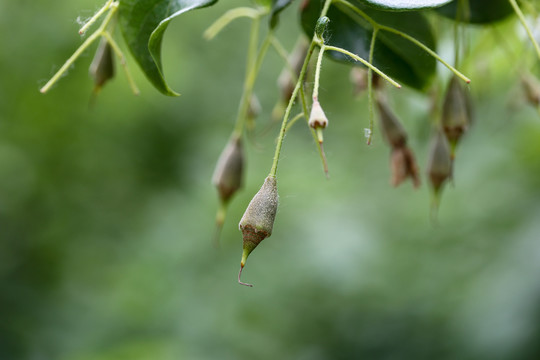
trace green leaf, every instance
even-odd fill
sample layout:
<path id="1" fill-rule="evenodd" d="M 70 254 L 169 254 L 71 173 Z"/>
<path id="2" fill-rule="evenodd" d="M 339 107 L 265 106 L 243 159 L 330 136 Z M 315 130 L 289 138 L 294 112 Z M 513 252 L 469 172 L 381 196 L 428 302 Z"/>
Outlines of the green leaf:
<path id="1" fill-rule="evenodd" d="M 457 19 L 457 11 L 460 6 L 464 6 L 468 2 L 469 6 L 468 16 L 466 9 L 460 9 L 461 14 L 459 18 L 460 21 L 478 24 L 484 24 L 502 20 L 514 13 L 514 11 L 508 0 L 491 0 L 488 2 L 484 0 L 469 0 L 465 1 L 461 0 L 457 0 L 436 10 L 441 15 L 454 19 Z"/>
<path id="2" fill-rule="evenodd" d="M 277 26 L 279 14 L 293 1 L 291 0 L 272 0 L 272 10 L 270 18 L 270 26 L 271 28 L 275 28 Z"/>
<path id="3" fill-rule="evenodd" d="M 218 0 L 121 0 L 119 10 L 119 19 L 123 35 L 129 48 L 145 75 L 158 90 L 164 94 L 171 96 L 179 96 L 167 84 L 164 78 L 161 57 L 161 47 L 163 35 L 170 21 L 174 18 L 189 11 L 213 5 Z"/>
<path id="4" fill-rule="evenodd" d="M 439 7 L 448 3 L 455 0 L 360 0 L 363 2 L 375 8 L 378 8 L 383 10 L 400 11 L 404 11 L 415 10 Z"/>
<path id="5" fill-rule="evenodd" d="M 378 32 L 374 53 L 373 64 L 385 73 L 399 82 L 414 88 L 421 90 L 425 88 L 436 71 L 436 60 L 414 44 L 400 36 L 382 30 Z M 325 39 L 327 44 L 343 48 L 352 52 L 367 60 L 369 56 L 369 51 L 373 29 L 368 22 L 350 9 L 342 5 L 331 7 L 327 15 L 330 19 L 327 32 L 329 36 Z M 350 2 L 378 23 L 401 31 L 415 38 L 431 49 L 435 49 L 435 39 L 429 23 L 421 12 L 392 12 L 376 10 L 363 4 L 358 0 L 350 0 Z M 302 10 L 301 19 L 303 28 L 306 34 L 311 37 L 321 10 L 323 0 L 307 0 Z M 359 62 L 355 62 L 345 55 L 331 51 L 327 54 L 334 59 L 351 65 L 362 66 Z"/>

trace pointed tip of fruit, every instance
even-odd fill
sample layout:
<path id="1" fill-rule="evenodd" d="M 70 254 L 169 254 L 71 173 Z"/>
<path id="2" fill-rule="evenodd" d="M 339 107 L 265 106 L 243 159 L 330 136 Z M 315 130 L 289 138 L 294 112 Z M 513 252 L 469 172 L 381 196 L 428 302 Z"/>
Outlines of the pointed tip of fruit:
<path id="1" fill-rule="evenodd" d="M 244 263 L 242 261 L 238 276 L 238 282 L 241 286 L 242 285 L 249 287 L 253 287 L 253 284 L 251 284 L 245 283 L 241 281 L 241 277 L 242 271 L 244 267 Z"/>

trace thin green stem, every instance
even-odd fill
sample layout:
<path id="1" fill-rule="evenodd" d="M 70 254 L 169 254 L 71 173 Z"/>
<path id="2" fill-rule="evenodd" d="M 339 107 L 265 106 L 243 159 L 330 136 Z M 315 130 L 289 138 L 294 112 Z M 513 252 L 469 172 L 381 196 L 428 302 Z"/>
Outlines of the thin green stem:
<path id="1" fill-rule="evenodd" d="M 293 104 L 302 86 L 311 57 L 315 48 L 319 42 L 314 34 L 302 67 L 302 68 L 291 97 L 286 108 L 277 142 L 273 161 L 269 176 L 276 177 L 277 171 L 281 150 L 285 135 L 288 121 Z M 322 17 L 327 15 L 329 8 L 333 0 L 326 0 L 324 4 L 323 8 L 319 17 Z"/>
<path id="2" fill-rule="evenodd" d="M 96 12 L 80 29 L 78 34 L 83 35 L 100 17 L 110 8 L 113 3 L 114 0 L 108 0 L 102 8 Z"/>
<path id="3" fill-rule="evenodd" d="M 256 80 L 269 47 L 271 43 L 271 39 L 274 33 L 270 30 L 265 37 L 261 46 L 247 74 L 239 112 L 234 132 L 237 136 L 241 136 L 248 116 L 250 101 L 253 94 L 253 90 Z"/>
<path id="4" fill-rule="evenodd" d="M 380 30 L 390 32 L 400 36 L 408 40 L 416 45 L 421 48 L 445 66 L 450 70 L 457 76 L 467 83 L 471 83 L 471 80 L 443 59 L 435 52 L 419 41 L 413 37 L 396 29 L 383 25 L 379 25 Z"/>
<path id="5" fill-rule="evenodd" d="M 249 109 L 249 105 L 251 94 L 249 90 L 253 86 L 255 74 L 253 75 L 257 54 L 257 48 L 259 39 L 260 27 L 260 16 L 253 19 L 251 27 L 248 49 L 246 63 L 246 71 L 244 80 L 243 89 L 236 121 L 234 132 L 237 136 L 242 136 L 243 131 Z"/>
<path id="6" fill-rule="evenodd" d="M 333 46 L 325 45 L 326 50 L 328 50 L 337 51 L 347 55 L 355 60 L 360 62 L 375 72 L 390 83 L 391 84 L 397 88 L 401 88 L 401 85 L 392 79 L 383 72 L 369 62 L 367 61 L 355 54 L 342 48 L 337 47 Z"/>
<path id="7" fill-rule="evenodd" d="M 111 46 L 116 55 L 119 59 L 121 65 L 125 73 L 127 79 L 132 91 L 135 95 L 139 95 L 140 92 L 135 82 L 129 69 L 123 53 L 116 42 L 112 37 L 110 33 L 105 30 L 102 34 L 107 40 Z"/>
<path id="8" fill-rule="evenodd" d="M 367 144 L 371 146 L 374 129 L 374 116 L 373 101 L 374 103 L 373 94 L 373 72 L 371 68 L 368 68 L 368 97 L 369 119 L 369 133 L 367 137 Z M 374 50 L 378 29 L 375 28 L 372 35 L 369 54 L 369 64 L 373 63 Z"/>
<path id="9" fill-rule="evenodd" d="M 63 65 L 57 72 L 40 90 L 41 93 L 46 93 L 63 75 L 73 64 L 84 51 L 98 38 L 103 35 L 107 26 L 115 14 L 118 8 L 115 4 L 117 4 L 115 1 L 109 8 L 109 12 L 104 20 L 98 29 L 87 38 L 83 43 L 72 55 Z"/>
<path id="10" fill-rule="evenodd" d="M 400 36 L 415 44 L 426 52 L 440 62 L 460 78 L 466 82 L 470 84 L 470 79 L 456 69 L 443 59 L 436 53 L 425 45 L 413 37 L 401 31 L 388 26 L 382 25 L 376 22 L 370 17 L 365 13 L 352 4 L 345 0 L 332 0 L 335 2 L 343 5 L 362 17 L 372 25 L 374 29 L 378 28 L 380 30 L 390 32 Z"/>
<path id="11" fill-rule="evenodd" d="M 253 8 L 247 7 L 237 7 L 239 8 L 232 9 L 228 11 L 219 18 L 203 33 L 203 37 L 208 40 L 212 39 L 218 34 L 228 25 L 233 21 L 239 18 L 243 17 L 247 17 L 252 19 L 256 19 L 261 16 L 261 11 Z"/>
<path id="12" fill-rule="evenodd" d="M 303 80 L 305 76 L 308 65 L 314 50 L 316 46 L 316 41 L 312 41 L 309 48 L 297 82 L 294 89 L 284 114 L 283 120 L 280 132 L 278 138 L 275 151 L 273 162 L 269 176 L 275 177 L 277 173 L 277 169 L 281 150 L 284 138 L 286 132 L 287 124 L 294 101 L 295 100 L 302 85 Z"/>
<path id="13" fill-rule="evenodd" d="M 312 98 L 313 96 L 313 101 L 318 101 L 318 97 L 320 84 L 320 74 L 322 65 L 322 61 L 324 53 L 326 49 L 326 47 L 323 43 L 320 48 L 317 60 L 315 72 L 315 79 L 313 93 Z"/>
<path id="14" fill-rule="evenodd" d="M 289 121 L 285 130 L 286 134 L 288 132 L 297 121 L 303 117 L 304 117 L 304 113 L 302 112 L 298 114 Z"/>
<path id="15" fill-rule="evenodd" d="M 539 58 L 540 58 L 540 49 L 539 45 L 534 37 L 530 28 L 527 23 L 523 13 L 516 2 L 516 0 L 509 0 L 510 3 L 513 8 L 526 32 L 534 47 Z"/>

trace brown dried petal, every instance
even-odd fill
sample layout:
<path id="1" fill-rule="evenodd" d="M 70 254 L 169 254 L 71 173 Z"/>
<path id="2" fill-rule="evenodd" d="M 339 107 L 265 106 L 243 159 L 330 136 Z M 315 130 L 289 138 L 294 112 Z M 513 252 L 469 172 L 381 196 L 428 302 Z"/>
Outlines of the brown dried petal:
<path id="1" fill-rule="evenodd" d="M 409 148 L 405 146 L 406 147 L 395 148 L 392 150 L 391 157 L 391 163 L 392 176 L 391 181 L 392 185 L 396 187 L 409 177 L 410 177 L 413 182 L 414 187 L 417 188 L 420 184 L 420 180 L 418 167 L 413 153 Z"/>

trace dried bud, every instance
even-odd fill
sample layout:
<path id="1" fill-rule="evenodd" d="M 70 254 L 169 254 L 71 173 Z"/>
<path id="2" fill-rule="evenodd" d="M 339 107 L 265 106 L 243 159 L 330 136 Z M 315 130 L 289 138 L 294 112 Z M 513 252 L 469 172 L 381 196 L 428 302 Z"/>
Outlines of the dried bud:
<path id="1" fill-rule="evenodd" d="M 540 106 L 540 84 L 538 80 L 532 75 L 528 74 L 522 74 L 521 78 L 521 82 L 523 90 L 525 94 L 526 99 L 529 104 L 535 107 Z"/>
<path id="2" fill-rule="evenodd" d="M 241 266 L 238 278 L 239 283 L 243 285 L 251 286 L 253 285 L 242 283 L 240 279 L 242 270 L 250 253 L 257 247 L 260 242 L 271 235 L 278 205 L 278 195 L 276 178 L 272 176 L 268 176 L 265 180 L 264 184 L 258 192 L 253 198 L 247 208 L 239 224 L 239 228 L 243 236 L 243 250 L 241 262 Z"/>
<path id="3" fill-rule="evenodd" d="M 298 42 L 295 47 L 288 60 L 289 62 L 289 66 L 286 66 L 282 71 L 278 79 L 277 83 L 279 88 L 281 92 L 281 101 L 287 103 L 291 97 L 293 93 L 295 86 L 296 80 L 300 74 L 305 57 L 307 53 L 308 48 L 308 44 L 305 38 L 302 37 Z M 293 75 L 291 72 L 292 69 Z"/>
<path id="4" fill-rule="evenodd" d="M 397 148 L 405 146 L 407 141 L 407 136 L 406 132 L 401 123 L 395 114 L 393 113 L 388 105 L 381 96 L 379 96 L 376 103 L 379 110 L 379 115 L 382 132 L 384 136 L 389 143 L 393 148 Z"/>
<path id="5" fill-rule="evenodd" d="M 228 143 L 222 152 L 217 163 L 212 179 L 213 184 L 217 187 L 220 198 L 223 203 L 227 203 L 233 194 L 242 186 L 244 162 L 244 155 L 241 137 L 239 136 L 233 136 Z"/>
<path id="6" fill-rule="evenodd" d="M 98 46 L 96 53 L 92 62 L 89 69 L 89 73 L 94 80 L 95 88 L 95 92 L 99 91 L 104 84 L 109 80 L 113 78 L 115 74 L 114 64 L 114 60 L 111 46 L 108 41 L 104 38 L 102 38 Z"/>
<path id="7" fill-rule="evenodd" d="M 450 81 L 444 101 L 441 121 L 443 130 L 452 148 L 452 157 L 453 155 L 453 150 L 463 134 L 466 132 L 471 122 L 472 115 L 471 108 L 470 96 L 466 89 L 462 84 L 459 78 L 454 76 Z"/>
<path id="8" fill-rule="evenodd" d="M 391 182 L 394 187 L 396 187 L 409 177 L 412 179 L 414 187 L 416 188 L 420 186 L 420 180 L 418 166 L 416 162 L 415 158 L 411 150 L 406 146 L 402 147 L 393 149 L 391 155 L 391 163 L 392 177 Z"/>
<path id="9" fill-rule="evenodd" d="M 431 185 L 436 195 L 438 194 L 444 182 L 452 176 L 452 163 L 449 143 L 448 142 L 446 136 L 443 135 L 441 131 L 437 131 L 431 145 L 428 166 L 428 174 Z"/>

